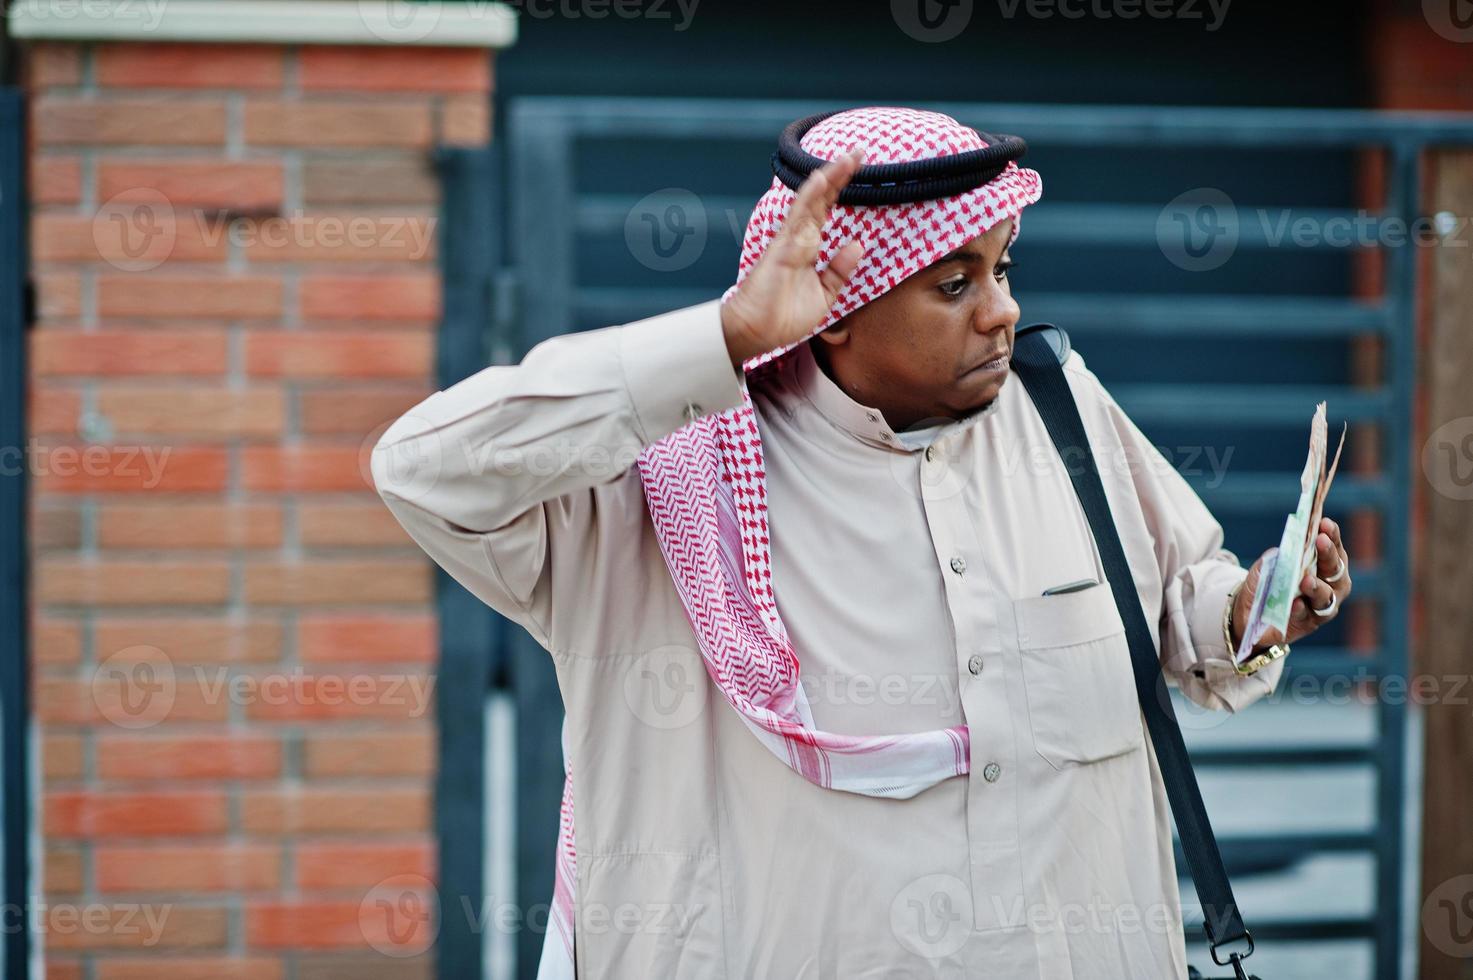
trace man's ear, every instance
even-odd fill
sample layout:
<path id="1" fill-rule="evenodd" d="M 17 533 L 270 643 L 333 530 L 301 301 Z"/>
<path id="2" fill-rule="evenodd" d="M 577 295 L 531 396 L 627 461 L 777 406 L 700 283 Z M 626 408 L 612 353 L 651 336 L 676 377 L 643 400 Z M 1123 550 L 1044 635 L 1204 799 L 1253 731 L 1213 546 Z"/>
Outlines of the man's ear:
<path id="1" fill-rule="evenodd" d="M 831 345 L 841 346 L 850 340 L 850 326 L 847 321 L 849 317 L 843 317 L 839 321 L 819 332 L 816 336 Z"/>

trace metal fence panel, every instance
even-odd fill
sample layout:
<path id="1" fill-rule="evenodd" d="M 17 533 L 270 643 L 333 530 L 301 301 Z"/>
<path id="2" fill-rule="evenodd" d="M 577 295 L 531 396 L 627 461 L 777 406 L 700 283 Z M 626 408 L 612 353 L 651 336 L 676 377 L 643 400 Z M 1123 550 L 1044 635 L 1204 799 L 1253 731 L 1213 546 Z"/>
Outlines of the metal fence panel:
<path id="1" fill-rule="evenodd" d="M 25 977 L 32 944 L 28 929 L 30 901 L 29 848 L 31 813 L 28 731 L 30 717 L 27 636 L 26 457 L 20 451 L 25 445 L 25 333 L 28 318 L 26 225 L 25 104 L 20 90 L 0 88 L 0 448 L 6 455 L 0 462 L 0 805 L 3 809 L 3 833 L 0 844 L 5 909 L 22 911 L 6 923 L 20 922 L 21 928 L 6 928 L 0 948 L 0 975 Z"/>

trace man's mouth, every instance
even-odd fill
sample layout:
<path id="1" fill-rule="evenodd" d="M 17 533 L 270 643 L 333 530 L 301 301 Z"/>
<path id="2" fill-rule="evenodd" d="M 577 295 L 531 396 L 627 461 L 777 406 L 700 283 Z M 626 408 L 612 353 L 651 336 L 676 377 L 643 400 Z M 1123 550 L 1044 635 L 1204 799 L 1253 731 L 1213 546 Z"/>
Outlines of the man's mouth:
<path id="1" fill-rule="evenodd" d="M 1010 351 L 1005 349 L 984 361 L 967 370 L 964 374 L 1007 372 L 1010 359 Z"/>

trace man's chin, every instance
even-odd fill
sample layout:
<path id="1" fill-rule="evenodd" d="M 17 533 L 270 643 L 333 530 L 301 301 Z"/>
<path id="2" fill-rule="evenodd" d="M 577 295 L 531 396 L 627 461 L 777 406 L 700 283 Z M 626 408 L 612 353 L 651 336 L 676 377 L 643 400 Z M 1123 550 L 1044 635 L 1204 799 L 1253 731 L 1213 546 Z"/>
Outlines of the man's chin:
<path id="1" fill-rule="evenodd" d="M 982 410 L 997 398 L 1008 377 L 1007 372 L 1002 372 L 994 376 L 988 376 L 970 384 L 965 384 L 958 403 L 967 406 L 960 414 L 967 415 Z M 972 380 L 970 376 L 964 376 L 963 381 L 967 382 Z"/>

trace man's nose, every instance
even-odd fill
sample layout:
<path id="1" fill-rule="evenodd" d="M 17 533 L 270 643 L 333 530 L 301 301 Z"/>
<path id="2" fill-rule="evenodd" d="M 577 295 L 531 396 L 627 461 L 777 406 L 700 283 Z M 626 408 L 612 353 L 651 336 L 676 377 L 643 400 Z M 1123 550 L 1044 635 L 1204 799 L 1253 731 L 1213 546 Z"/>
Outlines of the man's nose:
<path id="1" fill-rule="evenodd" d="M 1014 328 L 1021 316 L 1020 307 L 1008 291 L 994 281 L 990 293 L 984 302 L 979 304 L 974 314 L 974 328 L 980 333 L 990 333 L 1002 328 Z"/>

